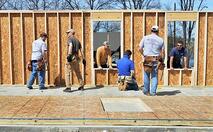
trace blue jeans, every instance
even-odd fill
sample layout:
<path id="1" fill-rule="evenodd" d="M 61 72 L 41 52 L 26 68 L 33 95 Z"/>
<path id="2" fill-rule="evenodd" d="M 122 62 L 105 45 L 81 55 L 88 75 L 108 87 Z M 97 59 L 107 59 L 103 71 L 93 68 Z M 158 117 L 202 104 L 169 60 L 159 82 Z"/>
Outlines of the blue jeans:
<path id="1" fill-rule="evenodd" d="M 158 84 L 158 72 L 157 65 L 154 65 L 154 67 L 151 73 L 149 72 L 145 72 L 144 70 L 144 87 L 143 92 L 144 94 L 151 93 L 149 94 L 153 96 L 156 95 L 157 86 Z M 151 75 L 151 90 L 150 87 L 150 73 Z"/>
<path id="2" fill-rule="evenodd" d="M 44 88 L 45 86 L 45 70 L 39 71 L 37 71 L 37 64 L 39 63 L 35 62 L 32 62 L 32 71 L 30 77 L 28 81 L 27 87 L 32 87 L 33 84 L 35 79 L 37 76 L 38 73 L 39 87 L 40 88 Z M 42 69 L 45 69 L 45 65 L 44 68 Z"/>

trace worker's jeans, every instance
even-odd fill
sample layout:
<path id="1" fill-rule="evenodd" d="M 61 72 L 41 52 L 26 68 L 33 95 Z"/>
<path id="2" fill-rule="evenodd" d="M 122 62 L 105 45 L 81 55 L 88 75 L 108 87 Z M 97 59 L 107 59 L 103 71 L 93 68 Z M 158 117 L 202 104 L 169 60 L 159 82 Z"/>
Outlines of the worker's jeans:
<path id="1" fill-rule="evenodd" d="M 80 86 L 84 86 L 84 82 L 81 74 L 80 69 L 79 61 L 75 59 L 76 60 L 74 60 L 71 62 L 67 62 L 65 66 L 65 74 L 66 86 L 67 88 L 71 88 L 72 75 L 72 71 L 74 71 L 77 77 L 80 84 Z"/>
<path id="2" fill-rule="evenodd" d="M 154 67 L 151 73 L 149 72 L 145 72 L 144 70 L 144 86 L 143 93 L 146 94 L 151 93 L 149 94 L 153 96 L 157 94 L 156 93 L 158 82 L 158 72 L 157 65 L 154 65 Z M 150 87 L 150 74 L 151 76 L 151 90 Z"/>
<path id="3" fill-rule="evenodd" d="M 35 79 L 37 76 L 38 73 L 39 88 L 44 88 L 45 86 L 45 64 L 42 71 L 38 71 L 37 68 L 38 63 L 36 62 L 32 62 L 32 71 L 30 77 L 28 81 L 28 83 L 27 87 L 32 87 L 33 84 Z"/>

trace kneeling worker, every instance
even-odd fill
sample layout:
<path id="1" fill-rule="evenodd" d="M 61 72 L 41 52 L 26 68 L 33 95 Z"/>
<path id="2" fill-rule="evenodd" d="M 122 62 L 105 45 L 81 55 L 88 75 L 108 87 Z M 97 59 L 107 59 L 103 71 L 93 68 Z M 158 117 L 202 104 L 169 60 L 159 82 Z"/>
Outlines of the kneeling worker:
<path id="1" fill-rule="evenodd" d="M 134 72 L 134 62 L 131 60 L 130 59 L 132 52 L 130 50 L 126 50 L 124 54 L 123 58 L 122 58 L 117 61 L 118 75 L 118 82 L 119 90 L 123 91 L 124 90 L 138 90 L 138 87 L 135 79 Z"/>

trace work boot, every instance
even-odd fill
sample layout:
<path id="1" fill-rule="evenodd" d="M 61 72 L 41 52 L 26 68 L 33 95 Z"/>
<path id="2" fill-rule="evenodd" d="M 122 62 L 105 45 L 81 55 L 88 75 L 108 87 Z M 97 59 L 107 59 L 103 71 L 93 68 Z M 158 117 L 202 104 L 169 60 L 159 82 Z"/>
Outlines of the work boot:
<path id="1" fill-rule="evenodd" d="M 31 90 L 34 88 L 31 86 L 27 86 L 28 89 Z"/>
<path id="2" fill-rule="evenodd" d="M 64 92 L 71 92 L 71 88 L 67 87 L 67 88 L 62 91 Z"/>
<path id="3" fill-rule="evenodd" d="M 82 90 L 83 91 L 84 90 L 84 86 L 80 86 L 78 89 L 78 90 Z"/>

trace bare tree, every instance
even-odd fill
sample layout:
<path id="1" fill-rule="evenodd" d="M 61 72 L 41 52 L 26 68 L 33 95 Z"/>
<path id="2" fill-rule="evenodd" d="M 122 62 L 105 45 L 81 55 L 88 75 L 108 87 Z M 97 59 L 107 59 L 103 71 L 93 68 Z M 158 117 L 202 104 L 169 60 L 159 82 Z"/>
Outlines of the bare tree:
<path id="1" fill-rule="evenodd" d="M 195 10 L 200 11 L 206 8 L 207 8 L 205 1 L 206 0 L 178 0 L 180 6 L 180 10 L 185 11 L 191 11 Z M 191 41 L 192 31 L 193 30 L 195 25 L 195 21 L 191 22 L 191 21 L 189 22 L 183 21 L 182 27 L 183 27 L 184 40 L 185 44 L 188 43 L 188 45 Z M 195 6 L 198 5 L 197 7 Z"/>
<path id="2" fill-rule="evenodd" d="M 64 5 L 65 9 L 76 10 L 74 9 L 78 10 L 82 8 L 83 6 L 82 5 L 82 1 L 80 0 L 65 0 Z"/>
<path id="3" fill-rule="evenodd" d="M 86 5 L 85 6 L 86 9 L 97 10 L 108 9 L 112 8 L 112 4 L 114 3 L 114 0 L 85 0 Z"/>
<path id="4" fill-rule="evenodd" d="M 0 10 L 2 10 L 4 6 L 7 1 L 5 0 L 0 0 Z"/>
<path id="5" fill-rule="evenodd" d="M 51 9 L 51 0 L 26 0 L 28 9 L 33 10 L 44 10 Z"/>
<path id="6" fill-rule="evenodd" d="M 5 9 L 16 10 L 21 10 L 25 9 L 26 5 L 25 7 L 25 0 L 7 0 L 4 6 L 5 6 Z"/>
<path id="7" fill-rule="evenodd" d="M 156 9 L 159 9 L 161 7 L 160 2 L 159 0 L 117 0 L 115 1 L 119 4 L 118 7 L 119 5 L 121 9 L 154 9 L 152 8 Z"/>

